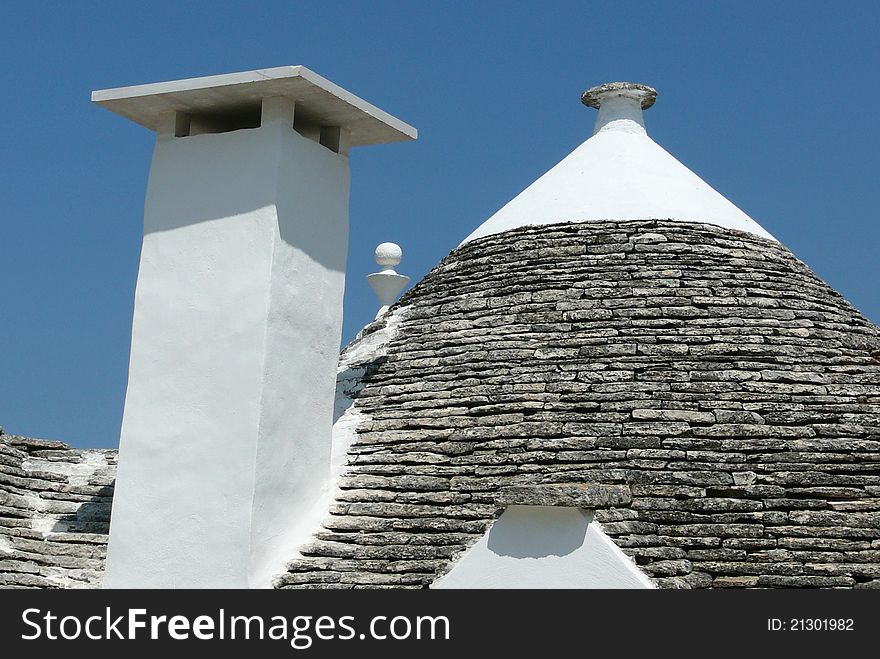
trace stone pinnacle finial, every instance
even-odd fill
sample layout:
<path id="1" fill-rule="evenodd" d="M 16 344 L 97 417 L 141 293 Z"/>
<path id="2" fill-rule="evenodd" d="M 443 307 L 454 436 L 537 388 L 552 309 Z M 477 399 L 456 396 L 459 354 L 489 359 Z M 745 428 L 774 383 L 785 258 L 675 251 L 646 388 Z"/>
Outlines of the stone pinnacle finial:
<path id="1" fill-rule="evenodd" d="M 611 97 L 618 97 L 639 98 L 642 110 L 647 109 L 655 103 L 658 92 L 653 88 L 643 84 L 626 82 L 612 82 L 593 87 L 583 92 L 581 99 L 584 105 L 598 109 L 600 108 L 604 99 Z"/>
<path id="2" fill-rule="evenodd" d="M 623 130 L 627 132 L 645 133 L 642 111 L 652 106 L 656 100 L 657 94 L 656 90 L 651 87 L 641 84 L 625 82 L 612 82 L 593 87 L 584 92 L 581 97 L 582 103 L 587 106 L 599 109 L 599 113 L 594 128 L 594 134 L 604 130 Z"/>
<path id="3" fill-rule="evenodd" d="M 402 249 L 395 243 L 386 242 L 378 245 L 375 251 L 375 260 L 378 265 L 383 266 L 383 270 L 390 269 L 399 264 L 402 258 Z"/>
<path id="4" fill-rule="evenodd" d="M 380 272 L 368 275 L 368 282 L 379 300 L 381 306 L 375 318 L 380 318 L 388 309 L 409 281 L 409 277 L 397 273 L 394 269 L 400 262 L 402 258 L 402 249 L 395 243 L 386 242 L 378 245 L 375 251 L 376 263 L 383 267 Z"/>

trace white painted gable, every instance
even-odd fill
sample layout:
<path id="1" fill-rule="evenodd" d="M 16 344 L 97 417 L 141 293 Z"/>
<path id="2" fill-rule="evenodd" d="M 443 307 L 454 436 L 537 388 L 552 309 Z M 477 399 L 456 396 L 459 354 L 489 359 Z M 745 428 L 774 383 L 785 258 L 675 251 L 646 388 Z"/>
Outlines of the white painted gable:
<path id="1" fill-rule="evenodd" d="M 575 588 L 596 589 L 600 588 L 633 589 L 656 588 L 654 584 L 613 542 L 602 530 L 589 511 L 571 507 L 531 506 L 509 506 L 486 534 L 462 556 L 449 572 L 433 584 L 433 588 L 458 589 L 487 588 L 535 588 L 570 589 Z"/>

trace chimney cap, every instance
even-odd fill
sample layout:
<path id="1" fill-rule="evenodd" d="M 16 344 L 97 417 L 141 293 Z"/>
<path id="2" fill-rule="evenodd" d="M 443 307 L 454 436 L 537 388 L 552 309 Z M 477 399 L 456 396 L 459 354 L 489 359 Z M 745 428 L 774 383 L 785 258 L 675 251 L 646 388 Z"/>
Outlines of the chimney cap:
<path id="1" fill-rule="evenodd" d="M 584 92 L 581 97 L 582 103 L 587 106 L 599 109 L 604 98 L 611 96 L 623 96 L 641 100 L 641 109 L 644 110 L 652 106 L 656 102 L 657 92 L 653 87 L 637 83 L 625 82 L 611 82 L 590 88 Z"/>
<path id="2" fill-rule="evenodd" d="M 303 66 L 284 66 L 274 68 L 93 91 L 91 97 L 93 102 L 152 130 L 157 130 L 161 115 L 170 111 L 198 114 L 260 106 L 262 99 L 270 97 L 285 97 L 295 100 L 297 116 L 316 125 L 341 127 L 348 130 L 350 147 L 413 140 L 417 138 L 416 129 L 349 92 Z"/>

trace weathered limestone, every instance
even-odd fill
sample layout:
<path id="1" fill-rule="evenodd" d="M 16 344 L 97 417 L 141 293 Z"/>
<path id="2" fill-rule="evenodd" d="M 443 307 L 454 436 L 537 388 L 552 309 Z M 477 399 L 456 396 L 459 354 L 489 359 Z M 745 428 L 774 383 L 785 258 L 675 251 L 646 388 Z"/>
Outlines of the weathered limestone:
<path id="1" fill-rule="evenodd" d="M 527 227 L 471 241 L 453 252 L 395 306 L 406 313 L 383 357 L 367 367 L 354 403 L 367 419 L 350 449 L 343 487 L 322 529 L 275 584 L 280 587 L 428 586 L 510 505 L 565 505 L 592 509 L 603 529 L 660 587 L 877 587 L 880 579 L 880 333 L 780 244 L 748 233 L 681 221 L 648 220 Z"/>
<path id="2" fill-rule="evenodd" d="M 116 450 L 79 450 L 59 442 L 30 439 L 4 434 L 0 429 L 0 588 L 100 588 L 103 573 L 115 473 Z"/>
<path id="3" fill-rule="evenodd" d="M 581 506 L 591 510 L 605 533 L 662 588 L 880 587 L 880 332 L 778 243 L 718 227 L 657 220 L 527 228 L 470 242 L 449 256 L 390 311 L 400 321 L 382 354 L 350 359 L 362 343 L 352 344 L 344 354 L 359 381 L 344 384 L 361 416 L 335 500 L 322 526 L 274 584 L 286 588 L 422 588 L 434 583 L 509 505 Z M 94 585 L 99 583 L 114 454 L 75 451 L 63 444 L 4 437 L 0 439 L 0 585 L 27 587 Z M 603 308 L 612 314 L 566 321 L 562 315 Z M 61 517 L 70 525 L 66 532 L 36 530 Z M 697 309 L 693 317 L 669 316 L 664 309 Z M 369 341 L 385 321 L 369 326 L 360 342 Z M 601 259 L 586 250 L 602 245 Z"/>

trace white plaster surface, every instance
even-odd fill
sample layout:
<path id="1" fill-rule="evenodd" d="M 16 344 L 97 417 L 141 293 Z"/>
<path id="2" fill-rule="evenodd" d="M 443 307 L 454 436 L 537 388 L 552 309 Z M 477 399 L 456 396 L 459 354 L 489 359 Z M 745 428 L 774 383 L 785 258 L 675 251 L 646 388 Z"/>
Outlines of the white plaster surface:
<path id="1" fill-rule="evenodd" d="M 353 396 L 362 388 L 362 378 L 365 372 L 365 365 L 387 354 L 388 344 L 397 335 L 399 326 L 405 317 L 406 309 L 402 307 L 387 317 L 382 328 L 365 336 L 360 336 L 344 350 L 338 364 L 334 413 L 333 440 L 330 477 L 330 485 L 334 492 L 338 479 L 344 471 L 349 447 L 356 438 L 356 429 L 360 423 L 368 421 L 369 417 L 358 410 Z"/>
<path id="2" fill-rule="evenodd" d="M 22 468 L 29 471 L 42 471 L 66 476 L 70 485 L 86 485 L 97 470 L 109 466 L 106 457 L 101 451 L 84 451 L 81 456 L 81 461 L 77 463 L 56 461 L 39 458 L 26 458 L 22 464 Z"/>
<path id="3" fill-rule="evenodd" d="M 198 115 L 212 112 L 224 107 L 259 107 L 262 98 L 283 97 L 296 100 L 298 117 L 321 124 L 340 127 L 349 132 L 349 147 L 417 139 L 417 130 L 303 66 L 283 66 L 274 68 L 93 91 L 92 101 L 154 131 L 158 130 L 163 116 L 176 111 Z"/>
<path id="4" fill-rule="evenodd" d="M 68 484 L 75 486 L 86 485 L 98 471 L 110 467 L 105 454 L 99 450 L 86 450 L 81 452 L 81 460 L 77 463 L 29 457 L 22 461 L 22 469 L 28 472 L 42 472 L 65 476 Z M 31 529 L 40 533 L 47 537 L 53 533 L 66 532 L 68 527 L 61 517 L 76 513 L 81 507 L 81 503 L 45 499 L 35 494 L 29 494 L 24 496 L 31 513 Z"/>
<path id="5" fill-rule="evenodd" d="M 590 512 L 576 508 L 541 506 L 509 506 L 484 536 L 460 557 L 449 572 L 434 583 L 432 588 L 461 589 L 484 588 L 512 588 L 595 589 L 600 588 L 633 589 L 656 588 L 654 584 L 602 531 Z"/>
<path id="6" fill-rule="evenodd" d="M 331 428 L 347 246 L 349 173 L 348 159 L 300 135 L 281 119 L 256 129 L 157 140 L 145 204 L 145 232 L 135 300 L 130 365 L 104 587 L 266 587 L 296 547 L 314 530 L 308 515 L 321 494 L 330 466 Z"/>
<path id="7" fill-rule="evenodd" d="M 378 330 L 365 335 L 361 333 L 344 351 L 340 357 L 338 369 L 341 373 L 345 369 L 354 368 L 373 361 L 386 355 L 389 344 L 399 332 L 399 328 L 406 316 L 407 307 L 397 309 L 383 321 L 383 326 Z"/>
<path id="8" fill-rule="evenodd" d="M 639 100 L 620 96 L 603 103 L 597 118 L 594 135 L 503 207 L 467 237 L 462 243 L 522 226 L 605 220 L 668 219 L 707 223 L 748 232 L 773 239 L 767 231 L 646 135 Z"/>
<path id="9" fill-rule="evenodd" d="M 609 94 L 602 99 L 593 130 L 594 135 L 601 130 L 619 130 L 627 132 L 644 134 L 646 132 L 641 104 L 641 94 L 637 93 L 628 94 L 620 92 L 616 94 Z"/>
<path id="10" fill-rule="evenodd" d="M 110 467 L 103 450 L 83 450 L 80 462 L 55 461 L 42 458 L 27 458 L 22 463 L 22 469 L 29 473 L 42 472 L 65 476 L 69 485 L 84 485 L 100 470 Z M 67 532 L 68 526 L 62 518 L 76 513 L 84 503 L 45 499 L 37 495 L 30 494 L 23 497 L 31 513 L 31 530 L 41 533 L 44 538 L 51 539 L 55 534 Z M 100 571 L 86 568 L 81 569 L 61 568 L 50 566 L 41 566 L 40 575 L 51 581 L 60 588 L 69 589 L 91 588 L 100 583 L 104 575 Z M 4 536 L 0 535 L 0 552 L 12 552 L 15 548 Z"/>

